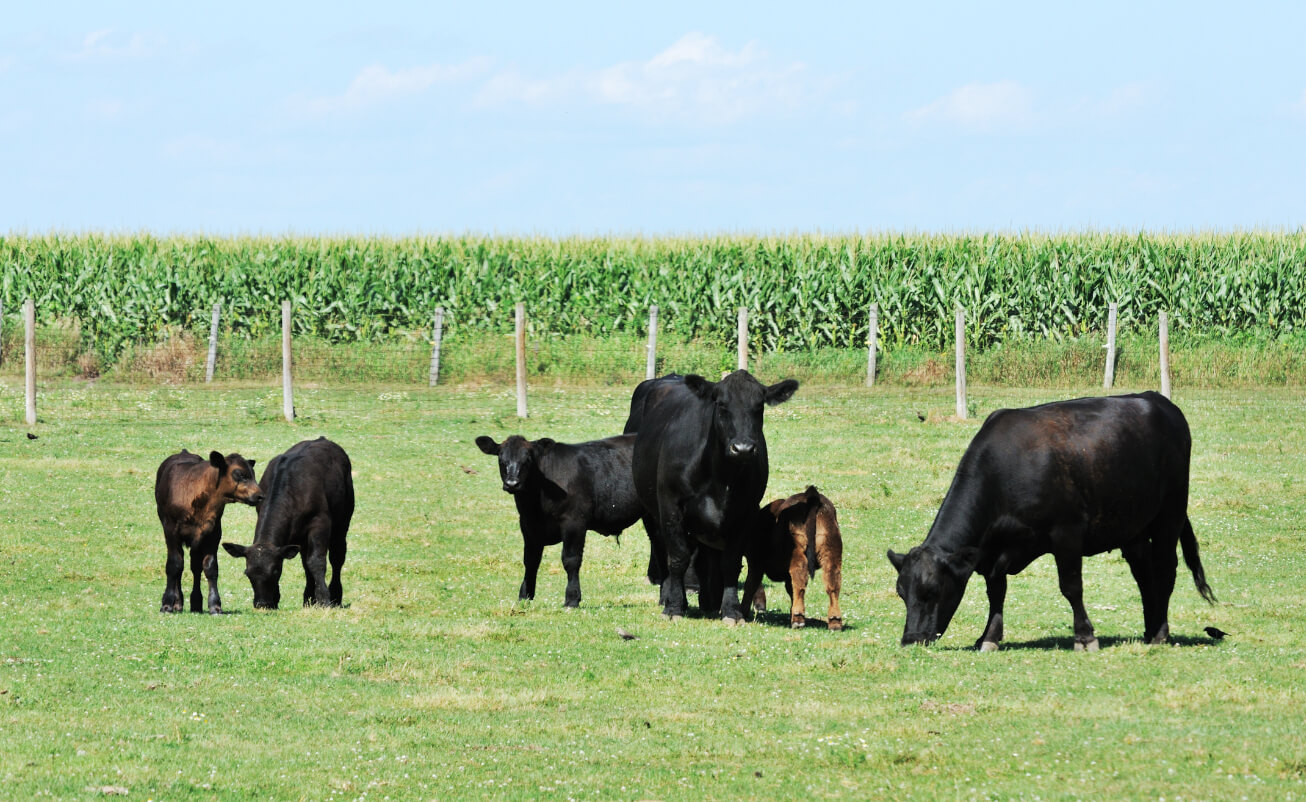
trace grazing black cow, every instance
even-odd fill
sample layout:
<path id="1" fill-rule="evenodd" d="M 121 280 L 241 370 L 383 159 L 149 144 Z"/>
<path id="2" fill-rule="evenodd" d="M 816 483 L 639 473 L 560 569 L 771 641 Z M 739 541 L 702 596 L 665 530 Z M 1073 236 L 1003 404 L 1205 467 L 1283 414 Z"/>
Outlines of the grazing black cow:
<path id="1" fill-rule="evenodd" d="M 743 598 L 765 610 L 765 597 L 760 586 L 764 576 L 774 581 L 783 581 L 791 600 L 791 628 L 805 627 L 805 592 L 808 581 L 820 567 L 828 599 L 827 628 L 840 631 L 843 627 L 840 605 L 842 542 L 835 506 L 812 485 L 805 492 L 774 501 L 758 510 L 755 533 L 746 545 L 745 555 L 748 565 Z"/>
<path id="2" fill-rule="evenodd" d="M 1142 592 L 1145 642 L 1164 643 L 1168 637 L 1168 605 L 1176 576 L 1176 543 L 1182 545 L 1183 556 L 1201 596 L 1212 603 L 1215 596 L 1206 582 L 1187 509 L 1191 436 L 1184 415 L 1172 402 L 1153 391 L 1140 394 L 1071 400 L 1022 409 L 996 411 L 988 417 L 963 456 L 949 490 L 924 542 L 904 555 L 889 551 L 887 556 L 898 572 L 897 591 L 906 604 L 907 617 L 901 644 L 929 643 L 943 634 L 957 608 L 972 572 L 984 575 L 991 609 L 977 648 L 994 651 L 1003 636 L 1003 605 L 1008 575 L 1018 573 L 1040 555 L 1051 553 L 1056 560 L 1060 589 L 1073 611 L 1076 650 L 1097 650 L 1097 640 L 1082 601 L 1081 558 L 1119 548 Z"/>
<path id="3" fill-rule="evenodd" d="M 700 609 L 711 616 L 718 611 L 728 624 L 742 620 L 737 588 L 745 540 L 750 534 L 768 478 L 768 459 L 763 427 L 763 407 L 784 402 L 797 390 L 798 382 L 791 379 L 766 387 L 746 371 L 738 370 L 715 383 L 691 374 L 678 381 L 671 378 L 651 388 L 642 409 L 634 448 L 634 480 L 655 554 L 665 555 L 667 569 L 661 592 L 664 614 L 674 620 L 686 612 L 684 577 L 693 549 L 698 546 L 696 564 L 700 588 Z"/>
<path id="4" fill-rule="evenodd" d="M 355 504 L 351 462 L 341 446 L 323 437 L 311 441 L 302 441 L 270 461 L 260 481 L 267 496 L 258 506 L 258 518 L 253 543 L 248 547 L 231 543 L 222 544 L 232 556 L 246 559 L 245 573 L 252 584 L 254 608 L 278 609 L 280 596 L 279 583 L 284 561 L 300 553 L 306 579 L 303 605 L 339 606 L 342 601 L 341 570 L 347 554 L 347 535 Z M 326 580 L 326 566 L 329 560 L 332 570 L 330 585 Z"/>
<path id="5" fill-rule="evenodd" d="M 217 586 L 218 568 L 216 553 L 222 536 L 221 523 L 225 505 L 235 501 L 255 506 L 262 498 L 262 491 L 254 479 L 253 462 L 235 453 L 225 456 L 214 450 L 207 460 L 184 449 L 161 462 L 156 475 L 155 496 L 157 513 L 164 531 L 167 556 L 165 567 L 166 585 L 160 612 L 178 612 L 182 610 L 181 576 L 183 571 L 183 547 L 190 549 L 194 583 L 190 599 L 190 611 L 199 612 L 204 608 L 199 579 L 202 573 L 207 579 L 209 613 L 221 614 L 221 601 Z"/>
<path id="6" fill-rule="evenodd" d="M 633 487 L 631 462 L 635 437 L 629 434 L 575 444 L 560 443 L 546 437 L 532 442 L 516 434 L 497 444 L 489 435 L 476 438 L 476 444 L 485 454 L 497 456 L 503 489 L 514 496 L 523 540 L 524 578 L 519 590 L 519 600 L 534 599 L 538 570 L 544 546 L 562 543 L 562 561 L 567 577 L 564 606 L 577 607 L 582 599 L 579 578 L 587 529 L 607 536 L 618 535 L 640 519 L 642 510 Z"/>

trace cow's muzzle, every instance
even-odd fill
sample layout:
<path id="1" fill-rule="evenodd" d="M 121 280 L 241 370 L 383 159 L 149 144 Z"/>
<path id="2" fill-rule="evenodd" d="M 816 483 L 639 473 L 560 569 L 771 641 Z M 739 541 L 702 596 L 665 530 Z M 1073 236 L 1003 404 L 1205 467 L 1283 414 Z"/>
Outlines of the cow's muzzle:
<path id="1" fill-rule="evenodd" d="M 511 494 L 515 494 L 521 490 L 523 484 L 518 480 L 505 480 L 502 485 L 504 491 Z"/>
<path id="2" fill-rule="evenodd" d="M 748 458 L 753 456 L 756 451 L 755 443 L 744 441 L 737 441 L 730 444 L 729 449 L 731 456 L 742 458 Z"/>
<path id="3" fill-rule="evenodd" d="M 901 640 L 901 646 L 905 647 L 915 645 L 928 645 L 934 642 L 940 635 L 912 634 L 904 634 Z"/>

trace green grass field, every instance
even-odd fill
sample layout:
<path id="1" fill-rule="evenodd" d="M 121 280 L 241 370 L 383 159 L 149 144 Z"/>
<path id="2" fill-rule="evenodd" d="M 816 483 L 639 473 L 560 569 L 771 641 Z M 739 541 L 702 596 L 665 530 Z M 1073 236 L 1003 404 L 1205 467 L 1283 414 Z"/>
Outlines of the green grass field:
<path id="1" fill-rule="evenodd" d="M 71 384 L 45 390 L 37 427 L 21 426 L 21 385 L 5 378 L 0 393 L 0 798 L 91 798 L 125 791 L 130 799 L 713 799 L 1302 798 L 1306 773 L 1306 401 L 1299 389 L 1177 391 L 1195 436 L 1191 512 L 1218 606 L 1205 605 L 1182 566 L 1170 613 L 1172 645 L 1144 647 L 1138 593 L 1118 553 L 1085 561 L 1085 600 L 1104 649 L 1095 655 L 1071 652 L 1070 614 L 1047 558 L 1010 581 L 1005 648 L 994 655 L 970 651 L 987 611 L 981 582 L 975 581 L 946 636 L 932 648 L 899 648 L 903 616 L 885 549 L 904 550 L 923 539 L 962 451 L 989 410 L 1098 392 L 1091 390 L 970 388 L 976 419 L 954 421 L 950 388 L 804 386 L 790 403 L 767 412 L 772 498 L 815 483 L 838 505 L 845 541 L 844 632 L 788 629 L 784 588 L 770 587 L 771 613 L 741 629 L 698 618 L 666 622 L 643 575 L 649 546 L 639 526 L 618 541 L 591 535 L 582 572 L 583 606 L 566 613 L 558 547 L 547 549 L 535 603 L 517 604 L 521 544 L 514 507 L 473 437 L 517 432 L 574 441 L 617 433 L 624 422 L 629 387 L 536 388 L 529 421 L 517 421 L 510 392 L 484 388 L 305 390 L 295 426 L 279 421 L 280 396 L 263 386 L 136 388 Z M 254 611 L 240 562 L 221 554 L 224 616 L 159 614 L 165 551 L 151 491 L 158 462 L 177 449 L 239 451 L 260 464 L 300 440 L 326 434 L 352 456 L 358 499 L 340 609 Z M 225 512 L 226 540 L 249 543 L 255 515 L 248 507 Z M 289 565 L 282 593 L 299 596 L 299 568 Z M 808 615 L 823 619 L 825 596 L 814 590 Z M 1209 624 L 1233 634 L 1217 644 L 1201 631 Z"/>

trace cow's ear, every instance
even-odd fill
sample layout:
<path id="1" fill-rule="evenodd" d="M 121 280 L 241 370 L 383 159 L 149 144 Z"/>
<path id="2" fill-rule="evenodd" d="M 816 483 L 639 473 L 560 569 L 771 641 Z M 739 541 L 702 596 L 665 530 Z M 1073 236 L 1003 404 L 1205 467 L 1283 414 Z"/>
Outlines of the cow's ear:
<path id="1" fill-rule="evenodd" d="M 224 549 L 232 556 L 238 558 L 246 558 L 247 547 L 245 546 L 227 542 L 222 544 Z"/>
<path id="2" fill-rule="evenodd" d="M 787 498 L 780 502 L 779 506 L 775 510 L 777 515 L 800 505 L 805 505 L 810 502 L 806 494 L 797 494 Z"/>
<path id="3" fill-rule="evenodd" d="M 699 375 L 695 374 L 690 374 L 684 377 L 684 384 L 690 391 L 700 398 L 707 400 L 711 400 L 711 395 L 715 385 Z"/>
<path id="4" fill-rule="evenodd" d="M 210 452 L 209 459 L 210 464 L 218 470 L 220 474 L 225 472 L 227 468 L 227 463 L 225 457 L 219 452 L 215 450 Z"/>
<path id="5" fill-rule="evenodd" d="M 279 554 L 282 559 L 290 559 L 294 557 L 299 553 L 300 549 L 299 545 L 286 545 L 281 548 Z"/>
<path id="6" fill-rule="evenodd" d="M 771 406 L 777 405 L 790 399 L 799 387 L 798 381 L 793 379 L 786 379 L 764 389 L 764 398 L 766 403 Z"/>
<path id="7" fill-rule="evenodd" d="M 948 556 L 945 561 L 950 570 L 959 578 L 969 577 L 975 570 L 980 558 L 980 549 L 975 547 L 965 547 Z"/>
<path id="8" fill-rule="evenodd" d="M 475 443 L 482 452 L 489 455 L 498 455 L 500 447 L 491 437 L 482 435 L 476 438 Z"/>
<path id="9" fill-rule="evenodd" d="M 905 562 L 906 555 L 897 553 L 890 549 L 887 552 L 887 556 L 896 571 L 900 573 Z"/>
<path id="10" fill-rule="evenodd" d="M 548 453 L 556 444 L 556 441 L 550 438 L 541 438 L 532 442 L 532 448 L 540 454 Z"/>
<path id="11" fill-rule="evenodd" d="M 252 459 L 247 460 L 247 461 L 250 468 L 252 474 L 255 464 L 256 464 L 256 460 Z"/>

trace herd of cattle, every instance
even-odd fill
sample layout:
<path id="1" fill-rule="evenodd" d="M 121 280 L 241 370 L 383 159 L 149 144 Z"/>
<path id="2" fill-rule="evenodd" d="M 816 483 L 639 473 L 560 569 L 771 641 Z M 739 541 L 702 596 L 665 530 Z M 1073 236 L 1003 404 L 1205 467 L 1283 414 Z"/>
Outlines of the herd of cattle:
<path id="1" fill-rule="evenodd" d="M 497 457 L 503 490 L 514 496 L 523 540 L 524 575 L 518 598 L 533 599 L 543 547 L 560 543 L 567 580 L 564 603 L 573 608 L 582 600 L 579 578 L 586 531 L 615 536 L 642 519 L 650 541 L 648 580 L 659 587 L 663 614 L 674 621 L 687 613 L 686 589 L 697 588 L 700 612 L 736 625 L 751 606 L 764 610 L 763 577 L 784 582 L 791 599 L 791 626 L 805 626 L 805 586 L 819 568 L 829 597 L 827 626 L 841 630 L 842 541 L 834 504 L 815 488 L 761 505 L 769 473 L 763 409 L 788 401 L 799 387 L 793 379 L 766 386 L 742 369 L 713 382 L 696 375 L 671 375 L 643 382 L 634 390 L 624 434 L 577 444 L 511 436 L 499 443 L 487 435 L 475 438 L 479 450 Z M 905 554 L 888 551 L 907 612 L 901 644 L 930 643 L 945 632 L 974 573 L 985 578 L 990 611 L 976 648 L 995 651 L 1002 638 L 1006 576 L 1018 573 L 1042 554 L 1054 555 L 1061 591 L 1072 608 L 1075 650 L 1096 650 L 1098 645 L 1082 600 L 1081 558 L 1119 548 L 1138 584 L 1143 604 L 1145 642 L 1164 643 L 1169 635 L 1167 612 L 1176 577 L 1178 545 L 1202 597 L 1213 603 L 1187 512 L 1191 435 L 1182 411 L 1162 395 L 1151 393 L 1072 400 L 991 413 L 967 449 L 925 540 Z M 223 507 L 234 500 L 258 508 L 252 545 L 222 544 L 228 553 L 245 560 L 256 608 L 277 608 L 283 562 L 300 555 L 306 576 L 303 604 L 340 605 L 341 575 L 354 499 L 349 458 L 340 446 L 323 438 L 300 443 L 271 460 L 256 483 L 253 460 L 212 452 L 207 460 L 184 451 L 166 458 L 157 471 L 155 496 L 168 550 L 162 612 L 182 610 L 183 546 L 189 548 L 194 581 L 189 609 L 202 611 L 201 574 L 208 580 L 208 611 L 220 613 L 217 558 Z M 738 584 L 744 562 L 748 565 L 741 608 Z"/>

